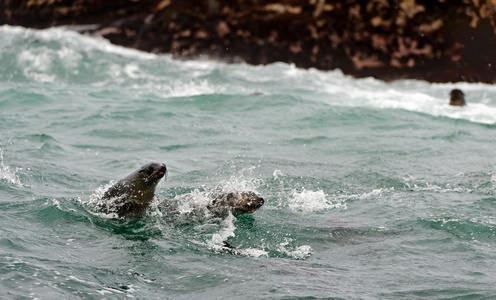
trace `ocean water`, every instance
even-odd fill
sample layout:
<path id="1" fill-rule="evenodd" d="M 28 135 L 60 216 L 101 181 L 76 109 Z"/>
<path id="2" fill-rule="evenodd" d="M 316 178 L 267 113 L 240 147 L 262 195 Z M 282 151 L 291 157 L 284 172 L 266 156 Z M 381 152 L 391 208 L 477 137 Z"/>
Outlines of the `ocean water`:
<path id="1" fill-rule="evenodd" d="M 303 70 L 284 63 L 256 66 L 208 61 L 177 61 L 166 55 L 154 55 L 114 46 L 105 41 L 62 29 L 32 30 L 2 25 L 0 39 L 0 299 L 494 299 L 496 295 L 496 86 L 470 83 L 436 84 L 413 80 L 401 80 L 388 83 L 370 78 L 354 79 L 336 71 Z M 89 206 L 108 185 L 150 161 L 166 163 L 169 176 L 158 185 L 154 202 L 143 218 L 131 222 L 91 210 Z M 251 215 L 213 217 L 203 213 L 207 194 L 213 189 L 254 191 L 266 199 L 263 207 Z M 453 87 L 465 91 L 468 107 L 448 107 L 448 94 Z M 222 250 L 223 240 L 238 248 L 234 254 Z"/>

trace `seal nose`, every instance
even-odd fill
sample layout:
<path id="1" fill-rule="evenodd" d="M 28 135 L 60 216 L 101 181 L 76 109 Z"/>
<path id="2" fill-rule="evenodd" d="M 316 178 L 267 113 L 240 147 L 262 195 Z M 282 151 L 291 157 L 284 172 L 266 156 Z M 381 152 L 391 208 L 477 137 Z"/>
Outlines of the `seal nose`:
<path id="1" fill-rule="evenodd" d="M 257 209 L 261 207 L 264 203 L 264 199 L 261 197 L 256 196 L 256 197 L 251 198 L 247 203 L 247 206 L 250 207 Z"/>
<path id="2" fill-rule="evenodd" d="M 166 164 L 161 164 L 157 171 L 157 174 L 160 178 L 166 175 L 167 173 L 167 169 L 165 165 Z"/>

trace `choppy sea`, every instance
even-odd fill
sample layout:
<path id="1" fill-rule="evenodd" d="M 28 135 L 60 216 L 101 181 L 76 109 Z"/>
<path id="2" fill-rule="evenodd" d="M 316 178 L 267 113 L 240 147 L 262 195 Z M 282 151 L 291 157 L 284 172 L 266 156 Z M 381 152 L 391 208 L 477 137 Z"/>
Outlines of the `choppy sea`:
<path id="1" fill-rule="evenodd" d="M 496 291 L 496 85 L 467 83 L 435 84 L 414 80 L 382 81 L 371 78 L 355 79 L 337 71 L 302 70 L 284 62 L 255 67 L 244 63 L 232 65 L 207 60 L 179 61 L 168 56 L 144 53 L 111 45 L 106 41 L 58 28 L 38 31 L 2 25 L 0 37 L 0 299 L 495 299 Z M 143 218 L 131 222 L 88 210 L 88 203 L 100 190 L 151 160 L 166 163 L 169 176 L 158 185 L 154 202 Z M 194 215 L 209 190 L 221 188 L 239 191 L 252 190 L 266 199 L 263 207 L 251 215 L 213 217 Z M 452 88 L 463 89 L 468 103 L 467 107 L 448 107 L 448 94 Z M 175 214 L 163 213 L 161 206 L 174 201 Z M 223 240 L 238 248 L 234 254 L 222 250 Z"/>

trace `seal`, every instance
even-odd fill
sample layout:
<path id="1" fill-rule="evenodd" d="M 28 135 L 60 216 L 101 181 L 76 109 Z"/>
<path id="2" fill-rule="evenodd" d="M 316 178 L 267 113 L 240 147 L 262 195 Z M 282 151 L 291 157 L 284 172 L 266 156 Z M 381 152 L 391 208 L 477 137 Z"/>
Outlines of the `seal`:
<path id="1" fill-rule="evenodd" d="M 449 105 L 456 106 L 465 106 L 466 104 L 464 97 L 464 93 L 459 89 L 453 89 L 450 93 L 450 101 Z"/>
<path id="2" fill-rule="evenodd" d="M 233 215 L 248 214 L 252 213 L 259 209 L 264 203 L 264 199 L 253 192 L 249 191 L 244 192 L 237 192 L 217 193 L 213 193 L 208 196 L 212 199 L 210 203 L 207 207 L 209 210 L 215 214 L 224 214 L 230 210 L 233 214 Z"/>
<path id="3" fill-rule="evenodd" d="M 117 213 L 120 218 L 129 218 L 133 219 L 141 217 L 152 201 L 154 197 L 156 186 L 167 173 L 167 169 L 164 163 L 151 162 L 142 166 L 138 169 L 116 183 L 105 192 L 102 198 L 106 203 L 107 213 Z"/>

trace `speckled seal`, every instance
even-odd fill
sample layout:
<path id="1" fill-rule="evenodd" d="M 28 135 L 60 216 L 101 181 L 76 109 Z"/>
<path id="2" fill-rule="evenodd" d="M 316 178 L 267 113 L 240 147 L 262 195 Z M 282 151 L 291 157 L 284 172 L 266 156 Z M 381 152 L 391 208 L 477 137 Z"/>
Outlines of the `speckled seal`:
<path id="1" fill-rule="evenodd" d="M 249 191 L 245 192 L 240 192 L 214 193 L 210 195 L 211 201 L 208 208 L 211 212 L 219 214 L 225 213 L 227 211 L 231 211 L 234 215 L 247 214 L 252 213 L 259 209 L 264 203 L 264 199 L 253 192 Z"/>

